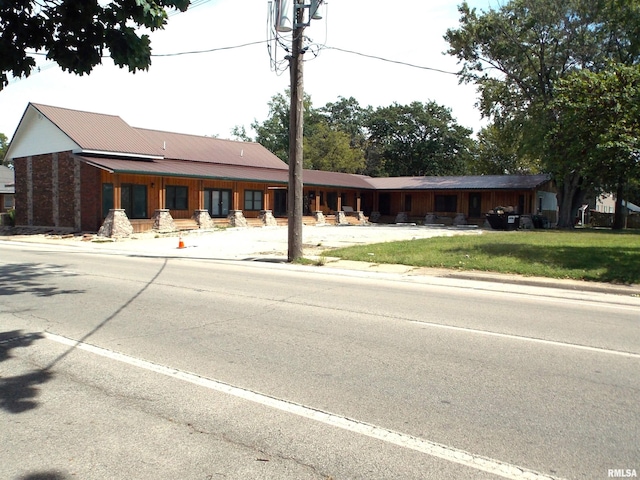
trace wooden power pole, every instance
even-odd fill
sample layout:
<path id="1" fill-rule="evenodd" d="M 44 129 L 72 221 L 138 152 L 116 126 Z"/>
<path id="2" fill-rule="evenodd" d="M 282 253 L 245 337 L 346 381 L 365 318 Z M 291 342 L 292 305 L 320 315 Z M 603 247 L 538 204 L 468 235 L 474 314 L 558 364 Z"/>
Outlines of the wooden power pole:
<path id="1" fill-rule="evenodd" d="M 290 60 L 290 120 L 289 143 L 289 172 L 288 195 L 288 262 L 295 261 L 303 256 L 302 240 L 303 190 L 303 119 L 304 109 L 303 100 L 304 96 L 303 85 L 303 35 L 304 31 L 303 16 L 303 9 L 299 8 L 294 15 L 294 24 L 291 59 Z"/>

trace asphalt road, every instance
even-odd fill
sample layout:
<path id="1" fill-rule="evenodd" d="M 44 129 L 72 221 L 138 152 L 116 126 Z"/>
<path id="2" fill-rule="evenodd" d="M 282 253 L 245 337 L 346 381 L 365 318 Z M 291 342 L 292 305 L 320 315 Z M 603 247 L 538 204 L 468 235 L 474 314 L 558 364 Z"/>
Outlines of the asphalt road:
<path id="1" fill-rule="evenodd" d="M 608 478 L 610 469 L 640 469 L 640 300 L 636 298 L 529 287 L 489 286 L 480 282 L 352 272 L 267 263 L 99 254 L 57 246 L 0 245 L 0 418 L 0 462 L 3 478 L 389 478 Z"/>

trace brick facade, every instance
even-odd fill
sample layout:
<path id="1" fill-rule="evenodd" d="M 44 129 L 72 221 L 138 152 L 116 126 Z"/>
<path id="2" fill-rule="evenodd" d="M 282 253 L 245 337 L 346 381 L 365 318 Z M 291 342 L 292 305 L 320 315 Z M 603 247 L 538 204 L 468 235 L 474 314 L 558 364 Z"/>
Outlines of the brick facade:
<path id="1" fill-rule="evenodd" d="M 101 196 L 100 171 L 76 158 L 70 151 L 19 158 L 14 160 L 16 175 L 16 202 L 19 207 L 16 212 L 16 224 L 28 226 L 46 226 L 70 229 L 76 231 L 98 231 L 102 222 L 102 215 L 100 201 Z"/>

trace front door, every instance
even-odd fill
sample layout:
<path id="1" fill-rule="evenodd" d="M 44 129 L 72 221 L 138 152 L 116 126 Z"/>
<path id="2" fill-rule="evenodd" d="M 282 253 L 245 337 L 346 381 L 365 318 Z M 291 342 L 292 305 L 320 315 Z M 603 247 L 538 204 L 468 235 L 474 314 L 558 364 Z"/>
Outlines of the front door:
<path id="1" fill-rule="evenodd" d="M 222 218 L 228 216 L 231 205 L 231 190 L 215 189 L 205 189 L 205 208 L 209 213 L 212 218 Z"/>
<path id="2" fill-rule="evenodd" d="M 482 212 L 481 211 L 481 193 L 469 193 L 469 207 L 468 216 L 472 218 L 477 218 L 481 217 Z"/>
<path id="3" fill-rule="evenodd" d="M 277 189 L 273 191 L 274 193 L 274 198 L 273 215 L 277 217 L 283 217 L 287 216 L 287 197 L 288 191 L 285 189 Z"/>

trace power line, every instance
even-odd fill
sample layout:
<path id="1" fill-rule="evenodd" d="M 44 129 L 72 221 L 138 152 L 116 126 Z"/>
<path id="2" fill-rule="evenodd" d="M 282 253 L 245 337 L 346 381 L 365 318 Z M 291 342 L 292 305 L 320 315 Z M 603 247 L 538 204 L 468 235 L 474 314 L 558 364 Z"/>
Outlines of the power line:
<path id="1" fill-rule="evenodd" d="M 334 50 L 373 59 L 382 61 L 411 67 L 421 69 L 433 71 L 440 73 L 448 74 L 456 76 L 459 76 L 459 73 L 444 70 L 431 67 L 422 66 L 405 62 L 394 60 L 389 59 L 381 57 L 362 53 L 336 47 L 322 45 L 320 49 L 325 49 Z"/>
<path id="2" fill-rule="evenodd" d="M 176 56 L 197 54 L 208 53 L 219 51 L 235 49 L 269 42 L 271 40 L 262 40 L 233 46 L 221 47 L 214 48 L 210 49 L 179 52 L 162 54 L 151 54 L 151 57 L 169 57 Z"/>

